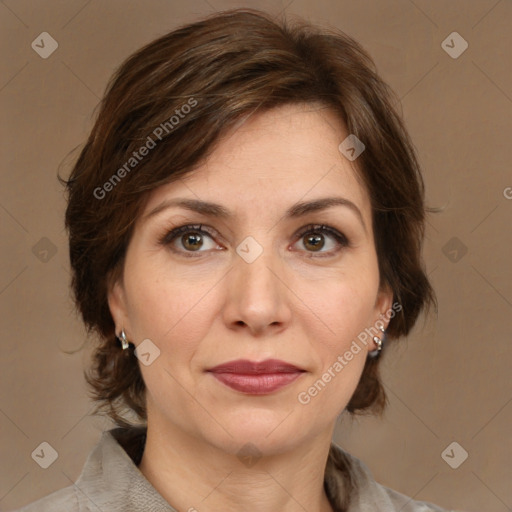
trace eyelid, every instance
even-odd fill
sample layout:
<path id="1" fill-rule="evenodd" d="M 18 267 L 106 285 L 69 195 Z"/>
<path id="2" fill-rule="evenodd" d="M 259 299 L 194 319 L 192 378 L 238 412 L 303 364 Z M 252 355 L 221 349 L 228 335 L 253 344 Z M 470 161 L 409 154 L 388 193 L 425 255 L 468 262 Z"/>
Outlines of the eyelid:
<path id="1" fill-rule="evenodd" d="M 302 228 L 297 232 L 297 236 L 302 236 L 310 232 L 325 232 L 330 234 L 333 236 L 341 239 L 348 243 L 348 240 L 346 236 L 333 227 L 325 224 L 308 224 Z"/>
<path id="2" fill-rule="evenodd" d="M 162 236 L 158 239 L 159 244 L 168 245 L 172 243 L 178 236 L 182 234 L 190 231 L 194 231 L 206 234 L 212 238 L 218 238 L 223 239 L 217 231 L 210 227 L 202 224 L 185 224 L 167 229 Z"/>

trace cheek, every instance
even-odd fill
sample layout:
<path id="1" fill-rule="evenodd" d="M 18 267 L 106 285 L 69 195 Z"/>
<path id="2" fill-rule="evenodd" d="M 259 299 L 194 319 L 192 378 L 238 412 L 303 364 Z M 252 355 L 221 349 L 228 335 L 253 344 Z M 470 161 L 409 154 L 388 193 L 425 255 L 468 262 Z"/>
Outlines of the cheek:
<path id="1" fill-rule="evenodd" d="M 306 327 L 310 343 L 310 355 L 314 362 L 312 375 L 304 383 L 297 398 L 300 404 L 306 404 L 318 411 L 329 411 L 332 415 L 327 415 L 329 421 L 345 408 L 356 388 L 362 373 L 367 355 L 367 346 L 357 338 L 373 321 L 376 287 L 372 280 L 346 280 L 340 282 L 321 285 L 322 293 L 311 294 L 308 305 L 315 314 L 308 315 L 310 327 Z"/>
<path id="2" fill-rule="evenodd" d="M 154 340 L 158 346 L 171 348 L 173 344 L 190 340 L 198 339 L 207 328 L 209 321 L 208 315 L 212 314 L 213 308 L 211 302 L 214 294 L 210 293 L 215 283 L 196 272 L 184 272 L 178 273 L 169 271 L 166 265 L 157 264 L 147 260 L 142 264 L 131 264 L 127 261 L 125 276 L 125 287 L 127 292 L 128 302 L 127 308 L 131 330 L 135 339 L 140 340 L 147 338 Z"/>
<path id="3" fill-rule="evenodd" d="M 313 324 L 317 324 L 319 329 L 324 333 L 324 340 L 329 342 L 330 347 L 343 348 L 343 344 L 349 343 L 363 330 L 373 324 L 375 311 L 375 304 L 378 288 L 378 280 L 368 271 L 365 277 L 363 273 L 332 276 L 333 277 L 302 286 L 298 296 L 308 298 L 304 301 L 313 313 L 310 317 Z"/>

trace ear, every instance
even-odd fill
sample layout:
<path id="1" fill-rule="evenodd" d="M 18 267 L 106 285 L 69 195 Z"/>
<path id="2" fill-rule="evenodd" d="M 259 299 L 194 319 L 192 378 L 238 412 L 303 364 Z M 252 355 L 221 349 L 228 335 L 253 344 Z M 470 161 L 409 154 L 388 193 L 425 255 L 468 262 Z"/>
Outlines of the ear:
<path id="1" fill-rule="evenodd" d="M 116 336 L 124 328 L 126 331 L 129 316 L 127 313 L 127 305 L 126 296 L 122 281 L 118 279 L 113 284 L 109 285 L 109 289 L 107 295 L 109 308 L 115 324 L 115 330 Z"/>
<path id="2" fill-rule="evenodd" d="M 386 329 L 389 322 L 389 311 L 391 310 L 393 302 L 393 292 L 388 284 L 383 284 L 380 288 L 378 292 L 375 307 L 376 320 L 385 318 L 385 327 Z"/>

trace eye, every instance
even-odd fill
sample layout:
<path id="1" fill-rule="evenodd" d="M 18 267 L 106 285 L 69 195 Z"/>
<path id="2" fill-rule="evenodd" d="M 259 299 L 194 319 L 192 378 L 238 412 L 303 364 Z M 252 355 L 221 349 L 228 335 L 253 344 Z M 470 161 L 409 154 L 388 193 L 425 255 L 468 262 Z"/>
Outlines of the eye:
<path id="1" fill-rule="evenodd" d="M 193 253 L 201 253 L 220 247 L 213 240 L 213 233 L 210 233 L 206 228 L 201 225 L 184 225 L 171 230 L 164 235 L 159 242 L 163 245 L 170 246 L 173 251 L 181 253 L 187 256 L 194 256 Z"/>
<path id="2" fill-rule="evenodd" d="M 306 250 L 311 253 L 311 258 L 315 252 L 324 255 L 321 257 L 333 255 L 341 248 L 349 246 L 349 243 L 345 235 L 344 235 L 337 230 L 328 226 L 322 225 L 308 225 L 301 230 L 297 235 L 299 239 L 296 243 L 301 243 Z"/>
<path id="3" fill-rule="evenodd" d="M 158 242 L 162 245 L 169 246 L 173 252 L 182 254 L 188 257 L 200 256 L 200 254 L 214 249 L 220 250 L 224 249 L 213 240 L 214 235 L 213 230 L 202 225 L 185 225 L 173 229 L 165 233 Z M 303 228 L 296 236 L 299 240 L 295 243 L 297 244 L 301 242 L 311 258 L 316 252 L 323 257 L 334 255 L 340 248 L 349 246 L 349 242 L 345 236 L 337 230 L 331 227 L 323 225 L 313 225 L 311 224 Z"/>

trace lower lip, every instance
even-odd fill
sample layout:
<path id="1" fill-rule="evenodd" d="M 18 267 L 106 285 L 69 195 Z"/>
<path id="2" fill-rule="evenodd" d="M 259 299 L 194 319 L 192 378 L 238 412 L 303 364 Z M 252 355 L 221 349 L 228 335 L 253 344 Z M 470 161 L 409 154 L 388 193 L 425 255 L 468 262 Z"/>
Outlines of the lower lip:
<path id="1" fill-rule="evenodd" d="M 232 389 L 248 394 L 260 395 L 267 394 L 282 388 L 289 384 L 298 378 L 303 372 L 267 374 L 249 374 L 219 373 L 211 373 L 218 380 Z"/>

